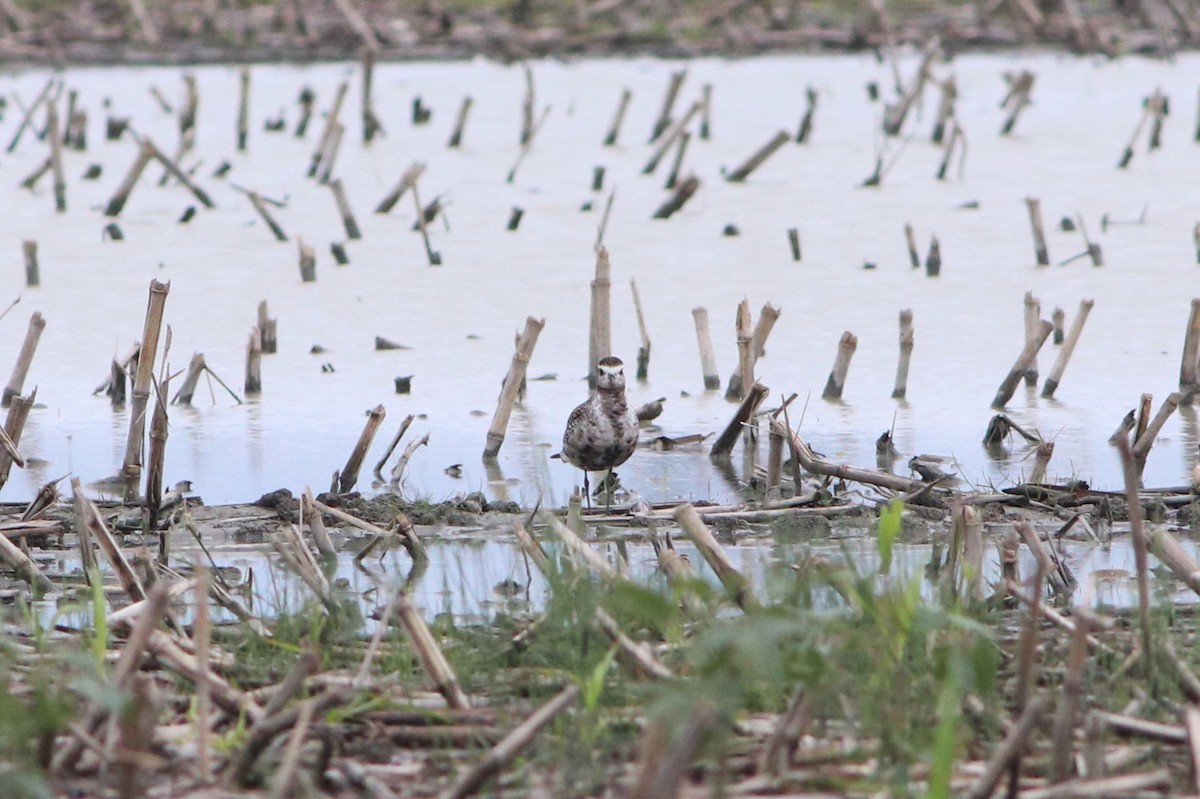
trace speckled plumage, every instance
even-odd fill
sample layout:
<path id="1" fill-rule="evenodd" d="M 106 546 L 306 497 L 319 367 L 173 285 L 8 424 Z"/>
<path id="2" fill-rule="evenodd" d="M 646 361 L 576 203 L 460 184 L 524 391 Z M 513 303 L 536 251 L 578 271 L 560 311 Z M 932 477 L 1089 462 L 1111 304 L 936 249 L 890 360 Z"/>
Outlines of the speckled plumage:
<path id="1" fill-rule="evenodd" d="M 563 438 L 562 457 L 565 461 L 585 471 L 605 471 L 620 465 L 629 459 L 638 444 L 639 425 L 635 411 L 627 403 L 624 390 L 623 362 L 613 356 L 598 361 L 596 391 L 589 399 L 575 408 L 569 416 Z"/>

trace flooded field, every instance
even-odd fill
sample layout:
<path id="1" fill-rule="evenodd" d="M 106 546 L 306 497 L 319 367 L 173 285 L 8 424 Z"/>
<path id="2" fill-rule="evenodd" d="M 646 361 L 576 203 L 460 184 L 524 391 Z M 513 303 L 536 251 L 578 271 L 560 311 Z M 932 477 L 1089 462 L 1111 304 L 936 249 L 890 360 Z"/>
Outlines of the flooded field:
<path id="1" fill-rule="evenodd" d="M 703 387 L 691 309 L 707 307 L 723 381 L 736 369 L 735 307 L 742 298 L 783 311 L 757 369 L 772 398 L 799 392 L 791 421 L 828 458 L 871 466 L 876 437 L 894 425 L 901 470 L 912 453 L 953 456 L 967 485 L 1002 487 L 1028 476 L 1032 458 L 1021 446 L 994 460 L 980 445 L 995 390 L 1024 343 L 1023 295 L 1032 290 L 1046 319 L 1059 306 L 1071 321 L 1082 298 L 1096 303 L 1054 401 L 1020 387 L 1006 412 L 1056 444 L 1050 479 L 1084 478 L 1099 488 L 1120 489 L 1119 463 L 1106 439 L 1144 391 L 1159 401 L 1178 386 L 1180 354 L 1198 267 L 1191 229 L 1200 215 L 1194 179 L 1195 55 L 1164 62 L 1041 55 L 974 55 L 931 66 L 936 77 L 955 76 L 966 155 L 941 182 L 934 178 L 943 150 L 929 142 L 938 92 L 928 91 L 897 139 L 882 143 L 882 105 L 867 96 L 870 82 L 891 97 L 892 67 L 868 57 L 777 57 L 673 63 L 646 59 L 532 63 L 536 116 L 546 115 L 526 155 L 518 143 L 525 78 L 521 67 L 485 62 L 378 65 L 372 94 L 385 135 L 362 145 L 358 66 L 252 67 L 248 149 L 236 150 L 237 68 L 195 67 L 200 108 L 194 147 L 181 161 L 216 203 L 183 225 L 177 221 L 195 199 L 179 185 L 158 186 L 161 167 L 151 165 L 117 221 L 125 239 L 105 239 L 103 208 L 137 155 L 133 140 L 104 141 L 104 116 L 129 117 L 133 130 L 174 153 L 178 123 L 150 93 L 153 86 L 174 107 L 183 101 L 179 68 L 73 68 L 57 75 L 89 113 L 87 152 L 64 151 L 68 211 L 56 215 L 48 176 L 30 193 L 17 185 L 47 157 L 47 146 L 28 133 L 0 163 L 7 217 L 0 231 L 1 299 L 22 301 L 0 322 L 0 364 L 14 363 L 30 313 L 40 311 L 48 322 L 25 387 L 39 390 L 21 448 L 39 462 L 12 477 L 3 497 L 27 500 L 42 482 L 71 472 L 92 481 L 119 470 L 129 418 L 92 392 L 140 334 L 150 279 L 170 280 L 171 370 L 182 370 L 194 351 L 241 394 L 247 337 L 262 299 L 279 320 L 279 353 L 263 356 L 263 394 L 238 406 L 221 388 L 200 386 L 193 408 L 173 408 L 165 481 L 189 479 L 207 503 L 247 501 L 277 487 L 324 489 L 353 447 L 367 409 L 382 403 L 389 412 L 366 462 L 359 489 L 405 414 L 418 415 L 408 437 L 431 435 L 409 464 L 403 491 L 432 501 L 479 489 L 494 498 L 561 506 L 580 476 L 555 459 L 566 415 L 586 395 L 588 305 L 600 208 L 616 192 L 605 238 L 613 268 L 613 348 L 632 368 L 640 342 L 628 282 L 636 278 L 653 347 L 648 380 L 630 384 L 634 404 L 667 396 L 665 412 L 642 438 L 720 432 L 736 407 Z M 711 138 L 691 140 L 682 169 L 701 180 L 696 196 L 670 220 L 652 220 L 671 159 L 646 176 L 650 134 L 671 71 L 687 68 L 675 116 L 712 84 Z M 624 485 L 649 501 L 734 499 L 739 487 L 709 461 L 706 447 L 668 452 L 641 451 L 620 471 Z M 328 243 L 346 239 L 330 189 L 305 176 L 323 121 L 340 82 L 351 84 L 340 115 L 347 129 L 335 166 L 364 235 L 346 244 L 350 265 L 335 266 Z M 479 458 L 501 381 L 526 315 L 547 320 L 529 367 L 531 382 L 494 467 Z M 1185 406 L 1167 422 L 1145 468 L 1146 486 L 1186 484 L 1200 436 L 1196 412 Z M 447 212 L 429 227 L 442 266 L 428 266 L 410 193 L 387 215 L 371 212 L 414 160 L 425 163 L 420 199 L 441 198 Z M 795 132 L 809 85 L 820 97 L 809 142 L 786 144 L 743 184 L 721 178 L 780 130 Z M 1148 154 L 1143 133 L 1128 169 L 1116 165 L 1155 87 L 1172 100 L 1159 149 Z M 1000 136 L 1005 71 L 1034 71 L 1033 99 L 1010 136 Z M 916 342 L 906 401 L 890 399 L 897 354 L 897 313 L 913 310 Z M 819 396 L 844 329 L 859 337 L 842 402 Z M 922 253 L 936 234 L 944 263 L 936 280 L 909 266 L 903 228 L 913 224 Z M 1025 202 L 1041 199 L 1052 266 L 1037 268 Z M 1103 251 L 1104 267 L 1069 258 L 1085 250 L 1080 233 L 1059 231 L 1058 219 L 1078 215 Z M 51 73 L 9 70 L 4 93 L 31 103 Z M 237 186 L 283 204 L 272 211 L 291 240 L 277 243 Z M 24 287 L 20 242 L 38 241 L 42 285 Z M 316 115 L 303 139 L 294 137 L 301 88 L 314 90 Z M 633 94 L 616 147 L 601 144 L 625 87 Z M 303 284 L 297 265 L 297 238 L 317 250 L 317 280 Z M 474 99 L 460 149 L 446 146 L 461 100 Z M 10 142 L 23 115 L 13 101 L 0 122 L 0 140 Z M 888 166 L 880 187 L 862 188 L 879 154 Z M 804 255 L 793 263 L 785 231 L 798 227 Z M 898 73 L 909 82 L 920 63 L 916 54 L 899 58 Z M 425 125 L 411 122 L 416 97 L 433 114 Z M 514 206 L 525 211 L 517 231 L 504 229 Z M 376 335 L 411 349 L 375 351 Z M 395 394 L 394 378 L 409 375 L 412 394 Z M 1048 344 L 1039 358 L 1043 378 L 1056 354 Z M 605 167 L 604 188 L 592 191 L 593 168 Z M 97 180 L 80 179 L 90 163 L 103 167 Z M 267 133 L 263 123 L 278 116 L 286 130 Z"/>

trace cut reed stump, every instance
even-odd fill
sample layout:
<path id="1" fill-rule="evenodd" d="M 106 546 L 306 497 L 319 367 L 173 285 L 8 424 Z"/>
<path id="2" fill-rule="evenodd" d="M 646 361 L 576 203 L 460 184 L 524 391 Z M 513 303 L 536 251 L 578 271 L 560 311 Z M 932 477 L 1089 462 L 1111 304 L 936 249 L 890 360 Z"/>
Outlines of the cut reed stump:
<path id="1" fill-rule="evenodd" d="M 1051 321 L 1054 326 L 1052 341 L 1053 345 L 1061 345 L 1064 340 L 1065 311 L 1061 307 L 1056 307 L 1052 312 L 1051 317 Z"/>
<path id="2" fill-rule="evenodd" d="M 682 168 L 683 162 L 688 145 L 691 139 L 691 134 L 685 131 L 679 138 L 671 168 L 663 187 L 668 190 L 674 188 L 678 181 L 678 177 Z"/>
<path id="3" fill-rule="evenodd" d="M 807 86 L 805 92 L 806 102 L 806 106 L 799 125 L 797 134 L 795 138 L 796 143 L 802 144 L 807 142 L 812 132 L 813 126 L 813 120 L 817 103 L 818 96 L 816 90 L 811 86 Z"/>
<path id="4" fill-rule="evenodd" d="M 36 400 L 37 392 L 36 387 L 29 396 L 12 398 L 2 430 L 0 449 L 0 488 L 6 484 L 13 465 L 24 468 L 25 460 L 18 449 L 29 412 Z"/>
<path id="5" fill-rule="evenodd" d="M 342 181 L 338 178 L 328 182 L 333 193 L 339 214 L 348 239 L 353 240 L 361 239 L 361 233 L 347 198 Z"/>
<path id="6" fill-rule="evenodd" d="M 1041 322 L 1040 313 L 1040 302 L 1030 291 L 1026 291 L 1023 302 L 1025 335 L 1027 341 L 1035 338 L 1039 335 Z M 1038 368 L 1035 354 L 1028 364 L 1024 374 L 1024 380 L 1027 386 L 1036 386 L 1038 379 Z"/>
<path id="7" fill-rule="evenodd" d="M 673 195 L 664 202 L 651 217 L 655 219 L 667 219 L 682 208 L 700 187 L 700 180 L 692 174 L 676 185 Z"/>
<path id="8" fill-rule="evenodd" d="M 787 234 L 792 258 L 794 262 L 801 262 L 801 242 L 798 227 L 787 228 Z"/>
<path id="9" fill-rule="evenodd" d="M 1041 394 L 1042 398 L 1052 398 L 1058 387 L 1094 302 L 1090 299 L 1085 299 L 1080 302 L 1079 309 L 1068 333 L 1064 339 L 1063 344 L 1049 375 L 1044 384 Z"/>
<path id="10" fill-rule="evenodd" d="M 271 354 L 277 352 L 277 319 L 269 317 L 268 301 L 264 300 L 257 305 L 257 326 L 260 333 L 263 354 Z"/>
<path id="11" fill-rule="evenodd" d="M 0 407 L 8 408 L 13 400 L 20 395 L 45 325 L 45 321 L 40 312 L 35 312 L 30 319 L 25 337 L 12 373 L 3 393 Z"/>
<path id="12" fill-rule="evenodd" d="M 932 236 L 929 249 L 925 261 L 925 269 L 928 277 L 936 277 L 940 275 L 940 270 L 942 263 L 939 240 L 936 236 Z"/>
<path id="13" fill-rule="evenodd" d="M 1180 390 L 1184 395 L 1185 403 L 1190 403 L 1192 396 L 1196 393 L 1197 385 L 1198 356 L 1200 358 L 1200 299 L 1194 298 L 1191 302 L 1189 318 L 1184 341 L 1180 370 L 1179 385 Z"/>
<path id="14" fill-rule="evenodd" d="M 249 109 L 250 75 L 249 66 L 243 65 L 239 71 L 239 98 L 236 130 L 237 150 L 243 152 L 247 149 Z"/>
<path id="15" fill-rule="evenodd" d="M 158 531 L 159 514 L 162 506 L 163 492 L 163 473 L 165 461 L 165 454 L 169 431 L 167 409 L 170 377 L 165 375 L 156 387 L 154 408 L 150 424 L 149 443 L 149 450 L 144 493 L 146 509 L 143 526 L 143 534 L 148 535 Z M 158 559 L 160 563 L 167 564 L 169 557 L 169 539 L 170 531 L 160 534 Z"/>
<path id="16" fill-rule="evenodd" d="M 377 52 L 373 31 L 370 39 L 364 38 L 364 45 L 361 50 L 361 58 L 363 75 L 362 84 L 361 109 L 362 142 L 369 145 L 377 135 L 383 132 L 382 124 L 374 110 L 373 101 L 373 74 Z M 367 25 L 366 31 L 372 31 Z"/>
<path id="17" fill-rule="evenodd" d="M 306 244 L 303 240 L 298 238 L 297 242 L 298 246 L 298 257 L 300 274 L 303 282 L 315 282 L 316 278 L 316 264 L 314 248 Z"/>
<path id="18" fill-rule="evenodd" d="M 318 184 L 327 185 L 332 178 L 334 168 L 346 130 L 344 125 L 338 123 L 333 126 L 322 157 L 318 178 Z"/>
<path id="19" fill-rule="evenodd" d="M 215 203 L 207 193 L 193 181 L 189 174 L 180 167 L 176 160 L 170 158 L 148 139 L 144 139 L 149 145 L 152 157 L 164 167 L 166 174 L 178 181 L 205 207 L 211 209 L 215 207 Z"/>
<path id="20" fill-rule="evenodd" d="M 348 83 L 344 81 L 337 88 L 332 106 L 326 119 L 326 123 L 310 161 L 307 173 L 308 177 L 316 177 L 326 154 L 334 129 L 339 125 L 338 118 L 342 104 L 349 87 Z"/>
<path id="21" fill-rule="evenodd" d="M 790 139 L 790 135 L 785 131 L 781 130 L 776 133 L 774 137 L 757 151 L 744 163 L 726 176 L 727 182 L 743 182 L 761 165 Z"/>
<path id="22" fill-rule="evenodd" d="M 1030 219 L 1035 248 L 1036 261 L 1038 266 L 1048 266 L 1050 262 L 1045 238 L 1043 222 L 1039 198 L 1026 197 L 1025 199 Z"/>
<path id="23" fill-rule="evenodd" d="M 660 138 L 656 147 L 649 160 L 642 170 L 642 174 L 651 174 L 656 170 L 659 164 L 669 151 L 671 147 L 683 133 L 690 122 L 700 110 L 702 104 L 698 101 L 693 103 L 683 117 L 671 127 L 671 129 Z"/>
<path id="24" fill-rule="evenodd" d="M 503 444 L 510 415 L 521 385 L 524 381 L 528 363 L 545 322 L 528 316 L 524 331 L 518 339 L 515 353 L 502 386 L 497 408 L 487 434 L 487 441 L 482 454 L 485 459 L 495 458 Z"/>
<path id="25" fill-rule="evenodd" d="M 921 261 L 916 241 L 914 229 L 910 223 L 905 223 L 904 230 L 911 266 L 914 269 L 919 269 L 921 265 Z"/>
<path id="26" fill-rule="evenodd" d="M 130 425 L 122 471 L 125 482 L 125 499 L 129 500 L 136 496 L 142 472 L 142 457 L 147 409 L 152 386 L 154 362 L 156 357 L 166 298 L 171 284 L 152 280 L 149 287 L 149 297 L 137 366 L 134 376 L 130 412 Z"/>
<path id="27" fill-rule="evenodd" d="M 1035 79 L 1035 75 L 1027 70 L 1023 70 L 1015 75 L 1007 73 L 1003 76 L 1009 84 L 1008 92 L 1000 104 L 1001 109 L 1007 108 L 1009 112 L 1002 126 L 1000 133 L 1006 136 L 1012 132 L 1020 114 L 1025 108 L 1031 105 L 1030 95 Z"/>
<path id="28" fill-rule="evenodd" d="M 458 111 L 452 132 L 447 144 L 448 148 L 459 148 L 461 145 L 469 113 L 473 105 L 473 98 L 469 95 L 464 97 Z"/>
<path id="29" fill-rule="evenodd" d="M 1002 382 L 992 402 L 992 408 L 1002 409 L 1012 397 L 1023 376 L 1033 359 L 1053 330 L 1053 325 L 1048 321 L 1040 320 L 1036 337 L 1027 340 L 1013 367 Z"/>
<path id="30" fill-rule="evenodd" d="M 400 177 L 400 181 L 379 203 L 376 207 L 375 214 L 387 214 L 400 200 L 409 189 L 416 185 L 416 181 L 425 171 L 425 164 L 415 160 L 404 172 Z"/>
<path id="31" fill-rule="evenodd" d="M 25 271 L 25 281 L 27 287 L 36 287 L 40 285 L 40 277 L 38 259 L 37 255 L 38 247 L 37 242 L 33 240 L 26 240 L 22 242 L 22 249 Z"/>
<path id="32" fill-rule="evenodd" d="M 133 164 L 114 194 L 105 207 L 105 215 L 111 217 L 119 216 L 131 193 L 148 164 L 153 157 L 154 150 L 148 140 L 142 140 L 139 145 L 139 152 Z"/>
<path id="33" fill-rule="evenodd" d="M 416 177 L 412 180 L 411 188 L 417 217 L 416 223 L 421 235 L 427 257 L 427 261 L 430 266 L 437 266 L 442 264 L 441 254 L 432 249 L 426 218 L 426 209 L 422 206 L 419 196 Z"/>
<path id="34" fill-rule="evenodd" d="M 681 87 L 686 77 L 687 71 L 686 68 L 670 73 L 669 81 L 659 113 L 654 123 L 649 142 L 652 143 L 663 134 L 671 123 L 671 114 Z"/>
<path id="35" fill-rule="evenodd" d="M 899 312 L 899 355 L 894 388 L 891 397 L 897 399 L 906 398 L 907 382 L 912 352 L 914 347 L 913 315 L 911 309 L 904 309 Z"/>
<path id="36" fill-rule="evenodd" d="M 261 359 L 262 353 L 260 332 L 256 326 L 251 332 L 248 339 L 244 386 L 244 391 L 247 396 L 255 396 L 261 394 L 262 389 L 261 368 Z"/>
<path id="37" fill-rule="evenodd" d="M 625 87 L 622 91 L 614 117 L 603 140 L 603 146 L 614 146 L 617 141 L 623 121 L 631 99 L 631 91 Z"/>
<path id="38" fill-rule="evenodd" d="M 356 444 L 340 473 L 339 482 L 339 493 L 347 493 L 352 491 L 357 481 L 363 460 L 386 415 L 386 408 L 382 405 L 378 405 L 367 412 L 367 420 Z"/>
<path id="39" fill-rule="evenodd" d="M 701 362 L 704 386 L 706 390 L 719 390 L 721 382 L 716 364 L 711 335 L 707 310 L 702 307 L 697 307 L 692 310 L 696 332 Z"/>
<path id="40" fill-rule="evenodd" d="M 1148 423 L 1144 423 L 1147 414 L 1143 413 L 1138 432 L 1131 449 L 1138 478 L 1140 479 L 1149 452 L 1162 428 L 1181 402 L 1183 395 L 1179 392 L 1172 392 L 1163 402 L 1156 414 Z"/>
<path id="41" fill-rule="evenodd" d="M 709 140 L 711 135 L 712 101 L 713 85 L 710 83 L 704 83 L 701 89 L 701 101 L 702 105 L 699 129 L 699 138 L 705 141 Z"/>
<path id="42" fill-rule="evenodd" d="M 62 145 L 58 111 L 55 103 L 51 102 L 47 104 L 47 117 L 46 136 L 49 141 L 51 153 L 50 160 L 53 179 L 53 192 L 55 199 L 56 212 L 61 213 L 67 211 L 66 194 L 66 187 L 62 159 Z"/>
<path id="43" fill-rule="evenodd" d="M 511 210 L 509 219 L 506 225 L 506 230 L 511 232 L 517 230 L 524 213 L 524 209 L 514 205 Z"/>
<path id="44" fill-rule="evenodd" d="M 752 350 L 755 360 L 765 356 L 765 344 L 782 311 L 769 303 L 764 304 L 754 328 L 752 339 Z"/>
<path id="45" fill-rule="evenodd" d="M 176 394 L 171 400 L 172 404 L 190 405 L 200 378 L 206 367 L 205 357 L 202 353 L 197 352 L 191 358 L 188 369 L 183 382 Z"/>
<path id="46" fill-rule="evenodd" d="M 744 398 L 745 392 L 754 382 L 754 369 L 753 330 L 748 300 L 743 299 L 736 308 L 735 325 L 738 356 L 738 369 L 731 375 L 724 399 L 731 401 L 739 401 Z"/>
<path id="47" fill-rule="evenodd" d="M 676 522 L 687 536 L 692 540 L 729 594 L 743 611 L 751 610 L 759 606 L 748 579 L 738 571 L 724 550 L 703 521 L 693 505 L 686 503 L 676 507 L 672 514 Z"/>
<path id="48" fill-rule="evenodd" d="M 636 281 L 631 278 L 630 285 L 639 331 L 641 344 L 638 350 L 636 376 L 637 380 L 646 380 L 648 376 L 648 367 L 650 360 L 651 344 L 646 325 Z"/>
<path id="49" fill-rule="evenodd" d="M 829 400 L 841 398 L 851 359 L 857 347 L 857 337 L 849 331 L 845 331 L 840 340 L 835 361 L 822 395 L 823 399 Z"/>

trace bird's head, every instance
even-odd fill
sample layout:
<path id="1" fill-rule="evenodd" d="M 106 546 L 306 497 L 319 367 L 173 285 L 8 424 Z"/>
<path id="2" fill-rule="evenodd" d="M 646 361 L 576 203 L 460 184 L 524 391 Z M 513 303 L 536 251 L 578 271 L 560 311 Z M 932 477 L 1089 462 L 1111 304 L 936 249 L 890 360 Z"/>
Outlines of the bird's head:
<path id="1" fill-rule="evenodd" d="M 618 358 L 610 356 L 602 359 L 597 363 L 596 385 L 597 389 L 603 391 L 614 391 L 623 390 L 625 386 L 625 380 L 623 370 L 623 362 Z"/>

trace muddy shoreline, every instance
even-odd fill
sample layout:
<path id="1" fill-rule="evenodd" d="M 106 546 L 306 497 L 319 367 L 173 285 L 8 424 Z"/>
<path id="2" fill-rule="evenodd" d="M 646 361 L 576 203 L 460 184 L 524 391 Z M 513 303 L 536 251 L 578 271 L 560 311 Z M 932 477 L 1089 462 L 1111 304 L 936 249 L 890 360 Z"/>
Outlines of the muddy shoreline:
<path id="1" fill-rule="evenodd" d="M 1130 53 L 1166 55 L 1200 45 L 1200 12 L 1181 4 L 1058 4 L 1046 11 L 1033 2 L 886 6 L 880 3 L 849 9 L 836 4 L 781 2 L 710 1 L 658 4 L 613 0 L 604 2 L 422 3 L 350 2 L 319 4 L 290 0 L 224 7 L 199 0 L 156 4 L 94 3 L 78 8 L 48 4 L 30 10 L 11 0 L 0 4 L 0 59 L 13 63 L 64 65 L 246 63 L 305 63 L 351 59 L 368 47 L 383 61 L 467 59 L 482 56 L 504 61 L 541 57 L 736 57 L 775 52 L 878 52 L 896 46 L 920 46 L 936 37 L 944 52 L 1049 49 L 1117 56 Z"/>

